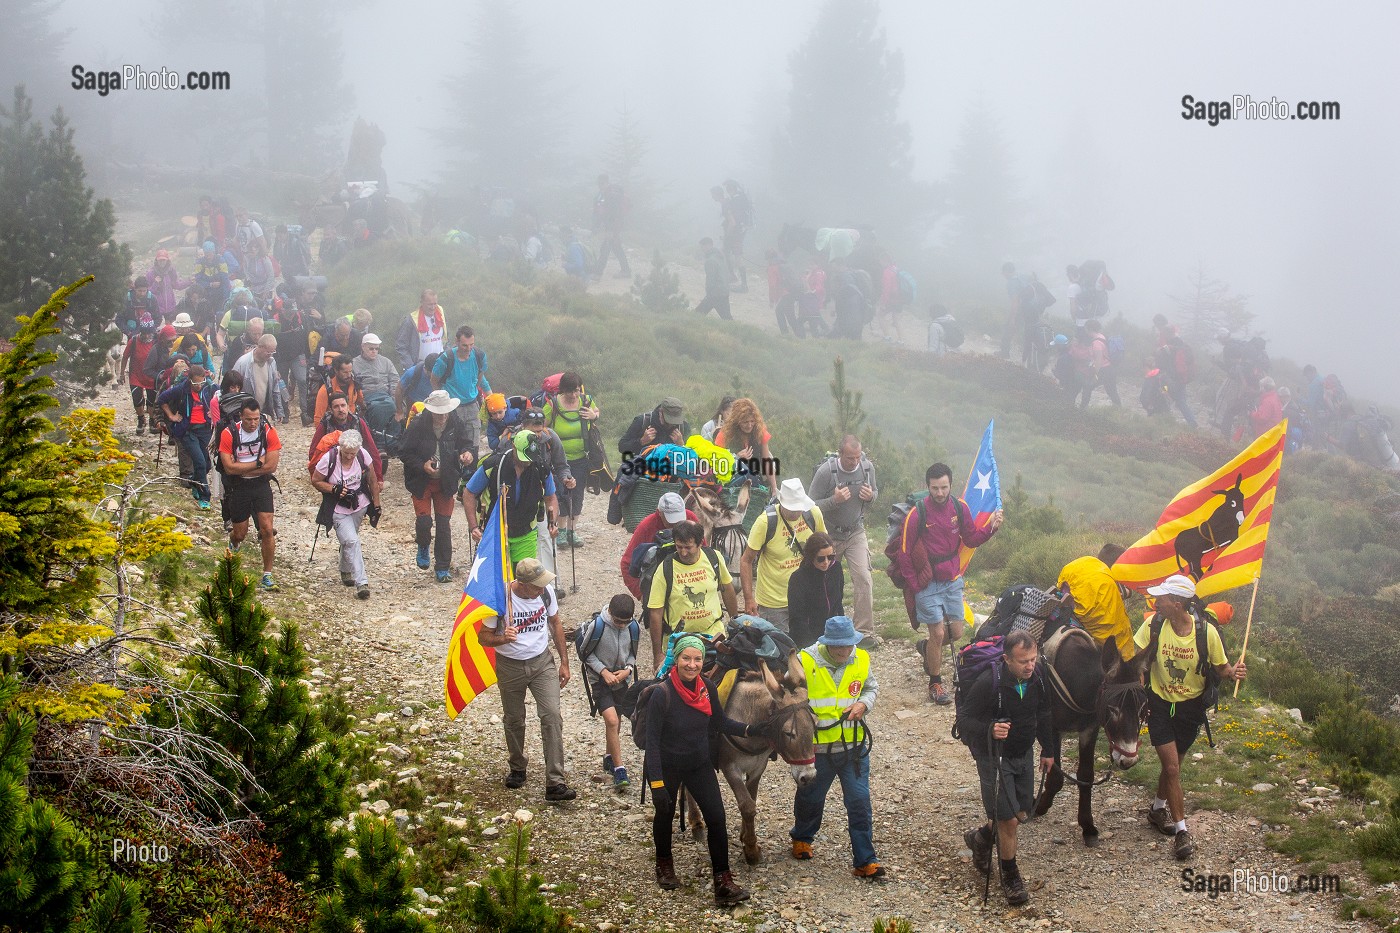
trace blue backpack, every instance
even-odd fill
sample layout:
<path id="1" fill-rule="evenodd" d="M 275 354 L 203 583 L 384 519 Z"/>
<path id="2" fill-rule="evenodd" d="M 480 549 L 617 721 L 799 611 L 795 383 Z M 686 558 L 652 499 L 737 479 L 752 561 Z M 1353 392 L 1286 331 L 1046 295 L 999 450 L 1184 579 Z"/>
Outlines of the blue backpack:
<path id="1" fill-rule="evenodd" d="M 606 623 L 601 617 L 600 613 L 594 612 L 589 622 L 579 627 L 574 637 L 574 645 L 580 661 L 581 667 L 585 667 L 587 659 L 592 656 L 601 640 Z M 640 638 L 640 625 L 635 619 L 628 622 L 631 655 L 635 658 Z"/>

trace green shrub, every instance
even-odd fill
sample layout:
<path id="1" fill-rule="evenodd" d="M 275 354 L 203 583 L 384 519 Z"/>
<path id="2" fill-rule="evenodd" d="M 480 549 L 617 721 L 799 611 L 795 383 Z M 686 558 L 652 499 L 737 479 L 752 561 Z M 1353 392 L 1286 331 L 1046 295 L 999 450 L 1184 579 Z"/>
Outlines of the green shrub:
<path id="1" fill-rule="evenodd" d="M 335 870 L 335 891 L 325 900 L 314 927 L 315 933 L 424 933 L 431 928 L 426 921 L 409 910 L 413 902 L 401 845 L 392 822 L 361 814 L 355 823 L 355 856 L 339 858 Z"/>
<path id="2" fill-rule="evenodd" d="M 555 911 L 539 892 L 543 879 L 536 875 L 526 875 L 529 833 L 524 820 L 518 818 L 514 823 L 513 852 L 505 867 L 493 867 L 482 885 L 468 888 L 459 914 L 473 933 L 551 933 L 569 928 L 571 922 L 567 914 Z"/>
<path id="3" fill-rule="evenodd" d="M 1400 772 L 1400 728 L 1367 709 L 1359 696 L 1352 679 L 1348 674 L 1343 702 L 1325 704 L 1318 717 L 1313 734 L 1314 744 L 1328 757 L 1337 762 L 1345 762 L 1354 757 L 1366 762 L 1377 774 L 1386 775 Z"/>
<path id="4" fill-rule="evenodd" d="M 1345 704 L 1346 689 L 1343 683 L 1334 672 L 1320 670 L 1296 643 L 1274 632 L 1262 632 L 1258 635 L 1264 643 L 1259 657 L 1250 659 L 1249 681 L 1255 690 L 1283 708 L 1297 708 L 1307 722 L 1315 722 L 1323 706 Z"/>
<path id="5" fill-rule="evenodd" d="M 680 276 L 669 269 L 660 251 L 655 250 L 653 257 L 651 270 L 644 280 L 639 274 L 631 290 L 632 297 L 643 307 L 652 312 L 659 313 L 685 311 L 689 309 L 689 300 L 680 288 Z"/>

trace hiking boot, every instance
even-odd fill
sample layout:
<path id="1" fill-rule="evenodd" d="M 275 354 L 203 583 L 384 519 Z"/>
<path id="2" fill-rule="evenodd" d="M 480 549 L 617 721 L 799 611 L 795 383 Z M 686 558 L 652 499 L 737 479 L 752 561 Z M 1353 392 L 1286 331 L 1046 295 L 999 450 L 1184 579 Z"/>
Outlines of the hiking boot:
<path id="1" fill-rule="evenodd" d="M 602 757 L 602 769 L 606 772 L 612 773 L 615 769 L 615 764 L 611 754 L 604 754 Z"/>
<path id="2" fill-rule="evenodd" d="M 884 867 L 877 862 L 872 862 L 863 866 L 855 867 L 852 870 L 852 874 L 856 877 L 869 880 L 873 880 L 883 878 L 886 873 Z"/>
<path id="3" fill-rule="evenodd" d="M 272 574 L 269 572 L 262 573 L 261 582 L 262 588 L 267 591 L 275 591 L 279 589 L 278 585 L 274 581 Z"/>
<path id="4" fill-rule="evenodd" d="M 566 785 L 561 783 L 546 787 L 545 798 L 546 802 L 564 802 L 574 800 L 577 796 L 576 791 Z"/>
<path id="5" fill-rule="evenodd" d="M 877 649 L 882 645 L 883 640 L 880 636 L 871 634 L 864 636 L 858 644 L 858 647 L 868 651 Z"/>
<path id="6" fill-rule="evenodd" d="M 1173 852 L 1174 857 L 1178 860 L 1184 860 L 1190 858 L 1194 851 L 1194 842 L 1188 830 L 1181 830 L 1176 833 L 1174 837 Z"/>
<path id="7" fill-rule="evenodd" d="M 138 418 L 138 424 L 135 433 L 139 435 L 145 432 L 147 425 L 146 418 L 142 416 Z"/>
<path id="8" fill-rule="evenodd" d="M 814 854 L 812 846 L 810 843 L 798 840 L 793 840 L 791 846 L 791 854 L 793 859 L 800 860 L 811 860 Z"/>
<path id="9" fill-rule="evenodd" d="M 968 830 L 962 835 L 965 843 L 971 851 L 974 865 L 978 872 L 985 875 L 990 871 L 993 844 L 990 835 L 984 835 L 982 831 L 982 828 Z"/>
<path id="10" fill-rule="evenodd" d="M 930 684 L 928 693 L 930 701 L 938 705 L 943 706 L 949 705 L 952 702 L 942 682 Z"/>
<path id="11" fill-rule="evenodd" d="M 429 545 L 418 545 L 416 556 L 416 563 L 418 568 L 422 570 L 428 570 L 430 567 Z"/>
<path id="12" fill-rule="evenodd" d="M 197 498 L 196 501 L 197 507 L 201 510 L 208 511 L 211 507 L 210 499 Z"/>
<path id="13" fill-rule="evenodd" d="M 613 772 L 613 786 L 615 791 L 622 791 L 631 785 L 626 767 L 619 766 Z"/>
<path id="14" fill-rule="evenodd" d="M 367 584 L 360 584 L 356 589 L 356 598 L 360 600 L 368 600 L 370 597 L 370 589 Z"/>
<path id="15" fill-rule="evenodd" d="M 355 586 L 355 581 L 353 573 L 341 572 L 341 581 L 344 586 Z"/>
<path id="16" fill-rule="evenodd" d="M 570 546 L 576 549 L 585 547 L 584 542 L 575 529 L 571 529 L 569 532 L 569 538 Z"/>
<path id="17" fill-rule="evenodd" d="M 722 873 L 715 879 L 714 888 L 715 901 L 717 906 L 730 906 L 735 905 L 750 898 L 750 892 L 740 886 L 734 879 L 730 870 Z"/>
<path id="18" fill-rule="evenodd" d="M 1164 807 L 1159 809 L 1148 809 L 1148 822 L 1166 836 L 1176 836 L 1177 832 L 1175 822 L 1171 817 L 1169 808 Z"/>
<path id="19" fill-rule="evenodd" d="M 1015 907 L 1025 905 L 1030 899 L 1028 890 L 1018 871 L 1009 875 L 1003 875 L 1001 882 L 1002 891 L 1009 906 Z"/>
<path id="20" fill-rule="evenodd" d="M 658 858 L 656 862 L 656 878 L 658 886 L 665 890 L 673 890 L 679 888 L 681 884 L 674 871 L 674 861 L 670 858 Z"/>
<path id="21" fill-rule="evenodd" d="M 510 789 L 519 789 L 525 785 L 527 778 L 527 773 L 523 770 L 511 770 L 504 780 L 504 785 Z"/>
<path id="22" fill-rule="evenodd" d="M 440 569 L 435 572 L 435 578 L 438 583 L 445 583 L 450 582 L 451 578 L 450 570 Z"/>

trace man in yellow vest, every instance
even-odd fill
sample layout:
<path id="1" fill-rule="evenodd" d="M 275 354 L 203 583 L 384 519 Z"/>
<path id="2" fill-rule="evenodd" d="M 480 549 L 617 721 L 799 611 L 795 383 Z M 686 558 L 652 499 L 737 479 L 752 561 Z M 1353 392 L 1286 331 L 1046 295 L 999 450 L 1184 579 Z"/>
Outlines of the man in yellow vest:
<path id="1" fill-rule="evenodd" d="M 877 684 L 868 652 L 856 647 L 863 637 L 848 616 L 837 616 L 826 620 L 824 634 L 799 654 L 806 676 L 810 705 L 817 719 L 815 778 L 798 788 L 794 803 L 794 825 L 790 832 L 793 858 L 803 860 L 813 858 L 812 844 L 821 826 L 825 800 L 833 781 L 839 778 L 847 817 L 855 877 L 874 880 L 883 877 L 886 871 L 878 861 L 873 844 L 872 809 L 869 788 L 869 749 L 864 721 L 876 698 Z"/>

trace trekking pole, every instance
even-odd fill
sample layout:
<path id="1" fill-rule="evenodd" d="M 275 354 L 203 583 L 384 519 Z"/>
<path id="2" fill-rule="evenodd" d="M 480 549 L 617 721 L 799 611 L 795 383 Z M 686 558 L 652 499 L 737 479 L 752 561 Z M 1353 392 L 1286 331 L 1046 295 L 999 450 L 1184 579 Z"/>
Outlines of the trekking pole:
<path id="1" fill-rule="evenodd" d="M 155 462 L 156 466 L 160 465 L 161 458 L 165 436 L 166 436 L 164 431 L 158 431 L 158 444 L 157 457 Z"/>
<path id="2" fill-rule="evenodd" d="M 578 591 L 576 580 L 576 546 L 570 548 L 571 564 L 571 579 L 570 594 L 576 594 Z M 577 537 L 571 536 L 572 540 L 576 541 Z"/>
<path id="3" fill-rule="evenodd" d="M 1002 751 L 1005 740 L 997 739 L 992 741 L 995 751 L 995 762 L 994 791 L 991 817 L 994 861 L 999 863 L 1000 859 L 998 807 L 1000 802 L 1000 790 L 1002 774 Z M 988 904 L 990 889 L 990 880 L 994 864 L 989 863 L 984 882 L 984 890 L 982 903 L 984 907 Z M 994 721 L 993 725 L 1011 722 L 1007 719 L 999 719 Z"/>
<path id="4" fill-rule="evenodd" d="M 314 554 L 317 543 L 321 534 L 321 526 L 317 525 L 315 533 L 313 536 L 313 542 L 308 559 L 308 565 L 314 561 Z"/>

